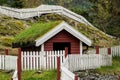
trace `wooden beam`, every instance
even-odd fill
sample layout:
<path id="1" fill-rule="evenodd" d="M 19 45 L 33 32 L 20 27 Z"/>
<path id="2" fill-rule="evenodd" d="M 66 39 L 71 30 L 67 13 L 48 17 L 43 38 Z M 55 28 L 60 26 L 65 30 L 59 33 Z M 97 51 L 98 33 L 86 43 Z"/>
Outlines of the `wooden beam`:
<path id="1" fill-rule="evenodd" d="M 57 57 L 57 80 L 60 80 L 60 57 Z"/>

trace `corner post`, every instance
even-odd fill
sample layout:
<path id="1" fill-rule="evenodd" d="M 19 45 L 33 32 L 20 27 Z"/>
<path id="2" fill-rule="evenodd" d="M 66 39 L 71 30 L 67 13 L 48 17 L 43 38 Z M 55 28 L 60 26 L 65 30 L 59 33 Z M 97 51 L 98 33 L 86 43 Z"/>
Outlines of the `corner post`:
<path id="1" fill-rule="evenodd" d="M 68 53 L 68 47 L 65 47 L 65 59 L 67 57 Z"/>
<path id="2" fill-rule="evenodd" d="M 5 49 L 5 55 L 8 55 L 8 49 Z"/>
<path id="3" fill-rule="evenodd" d="M 99 46 L 96 46 L 96 54 L 99 54 Z"/>
<path id="4" fill-rule="evenodd" d="M 108 48 L 108 55 L 111 55 L 111 48 Z"/>
<path id="5" fill-rule="evenodd" d="M 76 74 L 74 80 L 78 80 L 78 76 Z"/>
<path id="6" fill-rule="evenodd" d="M 19 47 L 18 52 L 18 56 L 17 63 L 18 75 L 18 80 L 21 80 L 21 70 L 22 72 L 21 67 L 21 49 Z"/>

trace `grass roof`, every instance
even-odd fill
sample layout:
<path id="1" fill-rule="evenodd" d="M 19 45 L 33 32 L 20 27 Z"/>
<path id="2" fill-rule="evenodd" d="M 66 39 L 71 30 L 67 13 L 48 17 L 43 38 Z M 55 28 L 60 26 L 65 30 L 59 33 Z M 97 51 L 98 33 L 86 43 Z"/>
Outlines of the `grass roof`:
<path id="1" fill-rule="evenodd" d="M 21 44 L 29 42 L 33 42 L 38 38 L 42 36 L 48 32 L 62 22 L 63 21 L 52 21 L 45 23 L 46 22 L 36 23 L 32 24 L 31 27 L 26 30 L 25 30 L 19 34 L 17 35 L 16 36 L 13 41 L 13 43 L 21 43 Z"/>

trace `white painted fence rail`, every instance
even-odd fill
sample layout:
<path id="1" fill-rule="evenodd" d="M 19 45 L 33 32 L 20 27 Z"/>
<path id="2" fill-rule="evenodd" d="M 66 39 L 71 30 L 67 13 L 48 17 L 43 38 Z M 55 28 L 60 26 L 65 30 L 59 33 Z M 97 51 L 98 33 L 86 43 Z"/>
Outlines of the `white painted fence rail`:
<path id="1" fill-rule="evenodd" d="M 20 19 L 24 19 L 37 16 L 39 17 L 41 14 L 51 13 L 55 13 L 66 16 L 75 20 L 79 22 L 84 23 L 87 25 L 94 26 L 92 24 L 87 21 L 84 17 L 73 12 L 61 6 L 51 5 L 40 5 L 39 7 L 35 8 L 21 9 L 12 8 L 8 7 L 0 6 L 0 13 L 3 14 L 8 15 L 6 16 L 14 17 Z"/>
<path id="2" fill-rule="evenodd" d="M 110 55 L 105 55 L 107 56 L 98 54 L 83 55 L 76 54 L 72 54 L 68 56 L 68 62 L 69 68 L 67 68 L 71 71 L 83 70 L 88 69 L 93 69 L 98 68 L 102 66 L 108 66 L 112 65 L 112 56 Z"/>
<path id="3" fill-rule="evenodd" d="M 16 69 L 12 77 L 12 80 L 18 80 L 18 73 Z"/>
<path id="4" fill-rule="evenodd" d="M 67 68 L 69 68 L 68 57 L 69 56 L 67 56 L 64 61 L 61 65 L 61 80 L 75 80 L 75 74 L 71 71 Z"/>
<path id="5" fill-rule="evenodd" d="M 57 68 L 57 56 L 61 57 L 60 58 L 60 62 L 62 63 L 64 61 L 65 57 L 65 51 L 40 51 L 42 52 L 34 51 L 33 52 L 31 51 L 29 52 L 28 50 L 27 52 L 25 51 L 23 52 L 22 52 L 21 56 L 22 70 L 44 70 L 42 69 L 46 70 L 55 69 Z"/>
<path id="6" fill-rule="evenodd" d="M 61 80 L 74 80 L 75 76 L 75 74 L 71 72 L 71 71 L 64 67 L 61 67 Z"/>
<path id="7" fill-rule="evenodd" d="M 67 56 L 65 60 L 62 64 L 61 69 L 61 80 L 74 80 L 75 74 L 71 72 L 75 71 L 89 69 L 93 69 L 100 68 L 102 66 L 111 66 L 112 64 L 112 55 L 108 55 L 94 54 L 85 55 L 75 54 L 71 54 Z"/>
<path id="8" fill-rule="evenodd" d="M 11 69 L 15 70 L 17 67 L 17 56 L 4 55 L 0 55 L 0 69 L 7 70 L 13 70 Z"/>
<path id="9" fill-rule="evenodd" d="M 113 46 L 115 47 L 111 47 L 111 52 L 112 56 L 120 56 L 120 46 Z M 108 48 L 99 48 L 99 54 L 106 55 L 108 55 Z M 88 53 L 89 54 L 96 54 L 96 50 L 94 48 L 93 50 L 89 50 Z"/>
<path id="10" fill-rule="evenodd" d="M 111 50 L 112 56 L 120 56 L 120 46 L 113 46 L 115 47 L 111 47 Z"/>

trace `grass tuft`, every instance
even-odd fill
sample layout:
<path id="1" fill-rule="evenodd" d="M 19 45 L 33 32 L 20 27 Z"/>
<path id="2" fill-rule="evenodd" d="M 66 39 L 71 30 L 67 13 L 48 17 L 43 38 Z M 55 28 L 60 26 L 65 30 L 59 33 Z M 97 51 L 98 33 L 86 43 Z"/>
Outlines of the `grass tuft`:
<path id="1" fill-rule="evenodd" d="M 56 71 L 55 70 L 51 70 L 49 71 L 44 71 L 40 73 L 38 73 L 35 71 L 23 71 L 22 74 L 22 80 L 56 80 Z"/>
<path id="2" fill-rule="evenodd" d="M 48 32 L 59 24 L 61 21 L 50 21 L 52 22 L 45 23 L 41 22 L 43 23 L 35 23 L 31 25 L 31 27 L 26 30 L 25 30 L 16 36 L 13 42 L 16 43 L 21 43 L 34 42 L 37 38 L 42 36 L 47 32 Z"/>
<path id="3" fill-rule="evenodd" d="M 112 66 L 105 66 L 95 70 L 98 70 L 96 71 L 103 75 L 106 74 L 113 74 L 120 75 L 120 57 L 113 57 L 113 61 Z"/>

